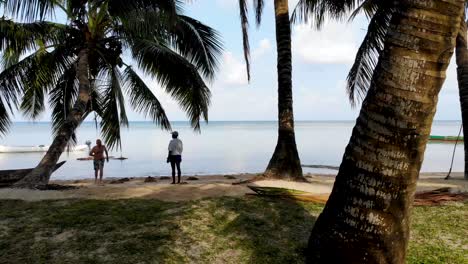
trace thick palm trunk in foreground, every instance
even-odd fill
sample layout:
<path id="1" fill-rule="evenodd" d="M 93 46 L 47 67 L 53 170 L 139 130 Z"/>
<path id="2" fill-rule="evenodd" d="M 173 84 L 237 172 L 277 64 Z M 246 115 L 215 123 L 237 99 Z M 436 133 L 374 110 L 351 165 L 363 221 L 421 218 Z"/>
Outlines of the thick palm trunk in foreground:
<path id="1" fill-rule="evenodd" d="M 278 178 L 290 180 L 304 180 L 300 161 L 295 140 L 293 108 L 292 85 L 291 44 L 291 33 L 288 6 L 288 0 L 275 0 L 274 4 L 275 8 L 276 30 L 277 51 L 278 87 L 278 108 L 279 112 L 278 117 L 278 123 L 279 127 L 277 144 L 274 153 L 264 174 L 265 177 L 272 178 Z"/>
<path id="2" fill-rule="evenodd" d="M 464 173 L 464 178 L 468 180 L 468 120 L 468 63 L 467 30 L 467 26 L 466 21 L 462 21 L 459 33 L 457 37 L 456 44 L 456 51 L 457 73 L 460 101 L 461 105 L 462 119 L 464 139 L 464 158 L 465 162 Z"/>
<path id="3" fill-rule="evenodd" d="M 401 2 L 399 10 L 392 19 L 386 42 L 384 51 L 375 70 L 370 90 L 364 102 L 345 153 L 333 190 L 323 212 L 316 221 L 309 242 L 307 263 L 404 263 L 409 235 L 409 219 L 417 181 L 436 106 L 438 94 L 445 79 L 445 72 L 453 52 L 462 16 L 464 0 L 406 0 Z"/>
<path id="4" fill-rule="evenodd" d="M 32 188 L 45 185 L 48 183 L 52 172 L 61 155 L 65 149 L 73 134 L 82 121 L 83 117 L 87 110 L 88 101 L 90 100 L 90 83 L 89 78 L 88 49 L 84 48 L 78 55 L 77 70 L 77 78 L 79 82 L 79 94 L 78 98 L 69 114 L 65 123 L 58 133 L 46 154 L 45 155 L 33 171 L 20 181 L 13 186 Z"/>

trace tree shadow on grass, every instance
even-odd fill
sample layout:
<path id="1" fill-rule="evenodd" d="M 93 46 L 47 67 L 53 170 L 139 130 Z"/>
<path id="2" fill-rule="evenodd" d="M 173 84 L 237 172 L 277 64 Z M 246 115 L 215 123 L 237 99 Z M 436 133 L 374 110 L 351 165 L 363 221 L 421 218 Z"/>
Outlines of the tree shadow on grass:
<path id="1" fill-rule="evenodd" d="M 225 197 L 175 203 L 144 199 L 117 200 L 109 201 L 87 200 L 65 200 L 36 202 L 32 203 L 19 201 L 0 201 L 0 258 L 2 263 L 245 263 L 303 263 L 307 240 L 315 220 L 322 207 L 315 204 L 268 198 L 249 197 Z"/>
<path id="2" fill-rule="evenodd" d="M 321 206 L 313 204 L 298 203 L 296 201 L 254 196 L 248 196 L 243 199 L 222 199 L 217 201 L 218 212 L 214 212 L 214 218 L 218 221 L 224 223 L 216 232 L 219 237 L 224 237 L 229 241 L 228 245 L 242 251 L 245 255 L 240 257 L 243 263 L 304 263 L 305 257 L 305 252 L 309 236 L 318 214 L 322 210 Z"/>

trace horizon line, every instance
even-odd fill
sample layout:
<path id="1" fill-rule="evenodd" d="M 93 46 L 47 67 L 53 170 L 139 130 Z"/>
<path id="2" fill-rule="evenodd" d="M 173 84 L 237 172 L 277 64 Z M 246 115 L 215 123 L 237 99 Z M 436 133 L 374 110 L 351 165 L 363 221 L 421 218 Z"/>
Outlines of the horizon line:
<path id="1" fill-rule="evenodd" d="M 220 122 L 276 122 L 279 120 L 210 120 L 206 122 L 204 121 L 199 122 L 201 123 Z M 332 119 L 328 120 L 293 120 L 296 122 L 353 122 L 357 120 L 355 119 Z M 49 120 L 46 120 L 42 121 L 12 121 L 12 123 L 49 123 L 53 122 Z M 459 119 L 435 119 L 432 121 L 449 121 L 453 122 L 457 121 L 461 122 L 463 120 Z M 153 123 L 153 121 L 149 120 L 129 120 L 129 122 L 144 122 Z M 191 122 L 188 120 L 170 120 L 170 122 Z M 93 123 L 96 121 L 84 121 L 81 123 Z"/>

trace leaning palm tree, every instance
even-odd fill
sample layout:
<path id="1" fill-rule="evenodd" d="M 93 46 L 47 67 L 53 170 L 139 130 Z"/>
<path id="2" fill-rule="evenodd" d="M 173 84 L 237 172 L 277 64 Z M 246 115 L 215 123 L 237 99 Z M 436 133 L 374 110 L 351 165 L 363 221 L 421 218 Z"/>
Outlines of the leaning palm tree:
<path id="1" fill-rule="evenodd" d="M 347 147 L 331 194 L 323 211 L 318 218 L 310 236 L 307 254 L 307 263 L 404 263 L 409 235 L 409 220 L 416 184 L 419 174 L 435 111 L 438 94 L 445 79 L 445 73 L 451 58 L 462 19 L 464 0 L 432 0 L 424 1 L 402 0 L 391 17 L 384 39 L 383 47 L 375 67 L 370 73 L 370 87 L 366 95 L 349 143 Z M 353 10 L 357 1 L 330 1 L 325 4 L 307 6 L 301 9 L 308 11 L 302 15 L 308 16 L 321 8 L 333 16 L 344 10 Z M 305 4 L 315 2 L 304 0 Z"/>
<path id="2" fill-rule="evenodd" d="M 370 87 L 370 83 L 372 75 L 379 57 L 384 47 L 383 46 L 391 17 L 397 10 L 398 2 L 392 1 L 384 1 L 366 0 L 354 9 L 341 10 L 335 9 L 331 17 L 339 19 L 349 15 L 349 20 L 353 20 L 358 14 L 363 13 L 370 20 L 367 33 L 357 53 L 356 58 L 347 78 L 347 89 L 350 101 L 354 107 L 358 101 L 363 99 Z M 468 136 L 468 62 L 466 22 L 466 16 L 463 21 L 457 38 L 456 47 L 456 56 L 459 96 L 461 107 L 463 130 L 464 134 Z M 296 10 L 293 14 L 293 19 L 302 21 L 312 17 L 317 27 L 321 26 L 327 13 L 332 7 L 329 0 L 301 0 L 298 4 Z M 465 161 L 464 178 L 468 180 L 468 140 L 464 140 L 464 145 L 465 153 L 464 157 Z M 311 16 L 303 15 L 305 14 L 314 14 Z"/>
<path id="3" fill-rule="evenodd" d="M 291 30 L 288 3 L 288 0 L 274 0 L 277 52 L 278 95 L 278 138 L 276 147 L 267 168 L 262 177 L 269 178 L 277 178 L 298 181 L 305 181 L 297 148 L 295 139 L 292 90 L 291 35 Z M 241 22 L 243 35 L 244 56 L 246 63 L 248 80 L 250 80 L 250 68 L 248 31 L 248 9 L 246 0 L 239 0 Z M 253 2 L 256 15 L 256 24 L 260 25 L 264 4 L 264 0 L 254 0 Z"/>
<path id="4" fill-rule="evenodd" d="M 22 187 L 36 187 L 48 183 L 53 168 L 67 145 L 74 137 L 75 130 L 90 113 L 94 112 L 100 117 L 103 136 L 109 146 L 120 148 L 120 125 L 128 126 L 125 105 L 125 93 L 128 98 L 128 103 L 136 110 L 150 116 L 155 123 L 165 129 L 170 129 L 170 124 L 160 103 L 130 63 L 125 63 L 124 59 L 131 57 L 136 67 L 157 80 L 187 113 L 195 130 L 199 129 L 202 118 L 207 120 L 210 92 L 203 79 L 212 80 L 217 66 L 217 58 L 222 48 L 216 31 L 200 22 L 181 14 L 180 1 L 166 0 L 138 0 L 129 2 L 118 0 L 66 0 L 62 1 L 44 0 L 27 1 L 7 0 L 4 5 L 7 14 L 27 21 L 22 23 L 2 18 L 0 28 L 4 68 L 0 76 L 0 83 L 6 84 L 9 90 L 20 90 L 24 96 L 19 108 L 29 117 L 36 118 L 45 109 L 45 98 L 48 94 L 53 116 L 54 139 L 47 153 L 34 170 L 15 186 Z M 46 17 L 61 9 L 67 16 L 67 24 L 44 21 Z"/>

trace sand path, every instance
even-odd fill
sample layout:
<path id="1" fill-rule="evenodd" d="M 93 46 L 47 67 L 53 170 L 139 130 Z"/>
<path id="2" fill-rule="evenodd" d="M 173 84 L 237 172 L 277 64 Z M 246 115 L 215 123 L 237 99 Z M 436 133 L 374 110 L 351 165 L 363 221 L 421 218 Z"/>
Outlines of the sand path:
<path id="1" fill-rule="evenodd" d="M 55 181 L 51 183 L 66 185 L 72 185 L 80 188 L 77 189 L 62 191 L 43 191 L 16 189 L 5 188 L 0 190 L 0 199 L 17 199 L 31 201 L 65 199 L 101 199 L 105 200 L 138 198 L 143 199 L 155 199 L 167 201 L 182 201 L 199 199 L 211 197 L 230 196 L 241 196 L 253 192 L 245 185 L 232 185 L 232 183 L 252 178 L 254 174 L 244 174 L 242 175 L 234 175 L 235 179 L 229 179 L 224 176 L 219 175 L 213 176 L 198 176 L 199 180 L 191 181 L 184 180 L 188 184 L 176 185 L 171 185 L 169 180 L 159 180 L 156 182 L 145 183 L 143 178 L 136 178 L 121 184 L 114 184 L 94 185 L 91 180 L 69 181 Z M 333 175 L 307 175 L 309 183 L 301 183 L 282 181 L 259 181 L 251 184 L 257 186 L 280 187 L 300 190 L 316 194 L 322 196 L 326 196 L 331 192 L 334 180 Z M 444 174 L 429 173 L 431 174 L 422 174 L 418 184 L 418 191 L 438 189 L 444 187 L 450 187 L 457 191 L 468 192 L 468 181 L 463 181 L 460 175 L 455 175 L 455 178 L 447 181 L 443 180 Z"/>

